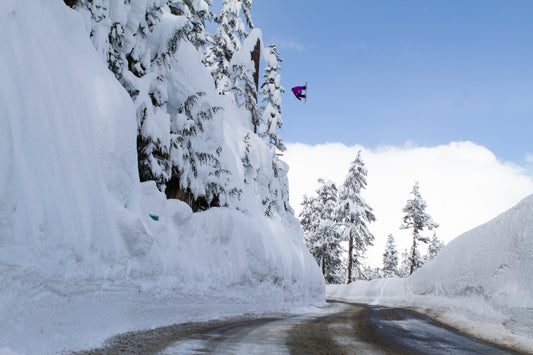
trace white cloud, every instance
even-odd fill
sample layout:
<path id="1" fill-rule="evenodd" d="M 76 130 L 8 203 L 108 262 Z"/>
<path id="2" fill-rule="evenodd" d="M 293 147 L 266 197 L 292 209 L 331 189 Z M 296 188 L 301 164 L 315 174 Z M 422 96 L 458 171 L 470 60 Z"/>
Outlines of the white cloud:
<path id="1" fill-rule="evenodd" d="M 307 45 L 298 41 L 290 39 L 280 39 L 274 42 L 277 43 L 277 47 L 282 50 L 295 50 L 301 52 L 303 52 L 313 48 L 315 46 L 313 45 Z"/>
<path id="2" fill-rule="evenodd" d="M 528 163 L 533 163 L 533 154 L 531 153 L 527 153 L 526 156 L 525 161 Z"/>
<path id="3" fill-rule="evenodd" d="M 421 194 L 428 204 L 427 210 L 440 225 L 437 231 L 438 237 L 446 242 L 471 229 L 490 220 L 514 205 L 533 191 L 533 178 L 527 175 L 525 169 L 513 164 L 499 161 L 492 152 L 484 147 L 471 142 L 453 142 L 449 144 L 435 147 L 417 147 L 412 144 L 401 147 L 382 147 L 372 150 L 361 146 L 350 147 L 337 143 L 312 146 L 298 143 L 287 145 L 288 149 L 283 158 L 290 165 L 289 176 L 291 204 L 298 215 L 303 194 L 314 194 L 318 178 L 331 179 L 340 186 L 358 150 L 362 150 L 362 157 L 368 169 L 368 185 L 362 196 L 374 209 L 377 221 L 371 224 L 371 229 L 376 238 L 374 245 L 368 252 L 368 263 L 380 267 L 387 235 L 392 233 L 395 237 L 399 252 L 410 247 L 411 241 L 409 231 L 399 230 L 403 215 L 401 210 L 410 196 L 411 189 L 415 181 L 419 181 Z"/>
<path id="4" fill-rule="evenodd" d="M 363 41 L 364 42 L 352 42 L 346 43 L 345 47 L 347 51 L 351 52 L 364 51 L 367 47 L 367 43 Z"/>

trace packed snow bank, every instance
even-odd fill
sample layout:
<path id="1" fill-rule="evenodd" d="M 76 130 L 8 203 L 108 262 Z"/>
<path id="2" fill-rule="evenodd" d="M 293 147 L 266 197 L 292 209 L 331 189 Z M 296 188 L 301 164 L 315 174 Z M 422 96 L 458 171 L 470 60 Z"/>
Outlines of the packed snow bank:
<path id="1" fill-rule="evenodd" d="M 2 1 L 0 8 L 0 234 L 0 349 L 16 353 L 43 354 L 98 346 L 108 337 L 120 332 L 186 321 L 213 318 L 247 312 L 263 312 L 324 301 L 324 284 L 319 269 L 304 245 L 298 221 L 291 215 L 267 217 L 250 207 L 246 213 L 219 208 L 193 214 L 188 205 L 176 200 L 167 200 L 153 182 L 139 183 L 136 146 L 137 128 L 135 108 L 129 96 L 97 54 L 79 15 L 59 0 Z M 230 146 L 236 138 L 228 134 L 225 139 Z"/>
<path id="2" fill-rule="evenodd" d="M 448 245 L 430 262 L 407 279 L 386 279 L 356 282 L 352 284 L 328 286 L 327 291 L 328 298 L 351 301 L 379 304 L 407 306 L 421 308 L 442 320 L 474 334 L 529 352 L 533 351 L 533 194 L 523 200 L 517 205 L 489 222 L 458 237 Z"/>
<path id="3" fill-rule="evenodd" d="M 464 234 L 453 241 L 430 263 L 412 276 L 408 282 L 411 292 L 418 294 L 429 293 L 446 297 L 479 296 L 484 298 L 490 303 L 500 307 L 533 308 L 533 194 L 509 210 L 491 221 Z"/>

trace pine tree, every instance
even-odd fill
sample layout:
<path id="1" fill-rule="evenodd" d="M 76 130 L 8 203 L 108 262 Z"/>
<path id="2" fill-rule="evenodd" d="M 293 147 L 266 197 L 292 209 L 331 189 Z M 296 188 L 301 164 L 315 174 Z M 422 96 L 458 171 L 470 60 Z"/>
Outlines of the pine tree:
<path id="1" fill-rule="evenodd" d="M 249 29 L 254 29 L 254 25 L 251 16 L 252 0 L 241 0 L 242 4 L 242 9 L 246 22 L 247 25 Z M 246 33 L 242 33 L 241 35 L 240 33 L 241 38 L 246 35 Z"/>
<path id="2" fill-rule="evenodd" d="M 164 139 L 165 132 L 163 135 L 156 134 L 161 132 L 154 133 L 152 127 L 160 125 L 168 125 L 168 121 L 161 115 L 156 114 L 158 110 L 146 103 L 142 103 L 137 110 L 137 116 L 139 124 L 137 139 L 138 161 L 138 165 L 140 181 L 146 181 L 153 180 L 161 190 L 164 190 L 165 184 L 169 180 L 171 167 L 170 158 L 170 149 L 169 142 Z"/>
<path id="3" fill-rule="evenodd" d="M 444 247 L 444 243 L 437 238 L 436 233 L 435 231 L 431 240 L 428 246 L 428 255 L 427 257 L 428 261 L 433 259 Z"/>
<path id="4" fill-rule="evenodd" d="M 344 239 L 348 241 L 348 252 L 347 283 L 361 277 L 362 273 L 362 268 L 361 263 L 368 246 L 372 244 L 374 237 L 368 229 L 367 224 L 376 220 L 371 208 L 364 200 L 361 195 L 362 190 L 366 188 L 367 183 L 366 179 L 367 171 L 361 158 L 361 152 L 359 151 L 356 158 L 352 163 L 342 188 L 336 210 L 337 219 L 342 226 Z"/>
<path id="5" fill-rule="evenodd" d="M 268 196 L 263 200 L 264 205 L 267 206 L 266 215 L 271 216 L 274 208 L 282 215 L 287 212 L 293 214 L 294 212 L 289 204 L 289 190 L 287 173 L 288 175 L 288 165 L 279 158 L 275 150 L 275 148 L 271 147 L 272 165 L 272 176 L 268 185 Z"/>
<path id="6" fill-rule="evenodd" d="M 289 165 L 280 159 L 276 153 L 273 157 L 273 163 L 275 167 L 277 178 L 279 182 L 280 198 L 280 206 L 284 209 L 280 212 L 286 212 L 291 215 L 294 215 L 294 211 L 290 205 L 289 200 L 289 178 L 288 180 Z"/>
<path id="7" fill-rule="evenodd" d="M 289 205 L 288 180 L 287 176 L 288 170 L 288 166 L 284 161 L 280 160 L 273 147 L 270 147 L 270 161 L 261 162 L 259 153 L 253 148 L 260 144 L 265 144 L 255 133 L 247 132 L 243 139 L 243 144 L 241 147 L 241 160 L 243 167 L 243 171 L 244 183 L 248 185 L 255 184 L 255 192 L 261 199 L 266 216 L 272 217 L 275 212 L 283 216 L 287 213 L 291 214 L 295 213 Z M 270 163 L 271 170 L 265 165 Z M 268 154 L 261 155 L 266 158 Z"/>
<path id="8" fill-rule="evenodd" d="M 260 130 L 260 134 L 267 137 L 268 144 L 276 147 L 279 151 L 284 152 L 286 148 L 282 141 L 278 131 L 282 129 L 282 116 L 281 118 L 282 105 L 281 94 L 284 90 L 280 83 L 280 76 L 278 73 L 280 67 L 279 63 L 282 61 L 275 44 L 269 46 L 264 57 L 266 62 L 263 76 L 265 79 L 261 86 L 262 101 L 267 103 L 263 115 L 263 126 Z"/>
<path id="9" fill-rule="evenodd" d="M 301 225 L 304 232 L 304 242 L 310 252 L 317 261 L 318 265 L 321 266 L 321 260 L 322 242 L 320 237 L 317 232 L 320 223 L 319 216 L 319 210 L 320 204 L 317 196 L 310 197 L 305 194 L 302 203 L 301 202 L 302 209 L 299 216 Z"/>
<path id="10" fill-rule="evenodd" d="M 171 136 L 172 146 L 171 152 L 172 168 L 172 181 L 179 181 L 179 190 L 174 189 L 166 194 L 179 194 L 179 198 L 185 201 L 195 209 L 203 209 L 213 206 L 225 205 L 229 192 L 227 188 L 229 171 L 223 169 L 219 159 L 221 151 L 220 147 L 206 129 L 208 124 L 220 109 L 219 107 L 213 107 L 204 102 L 199 102 L 205 94 L 201 92 L 189 97 L 180 107 L 177 115 L 173 117 Z"/>
<path id="11" fill-rule="evenodd" d="M 249 28 L 253 28 L 250 15 L 251 1 L 235 0 L 224 0 L 221 14 L 215 20 L 219 25 L 214 35 L 212 41 L 209 45 L 206 52 L 205 63 L 210 70 L 215 82 L 216 88 L 221 94 L 226 92 L 230 86 L 230 62 L 235 52 L 239 50 L 241 46 L 240 40 L 246 38 L 247 34 L 244 23 L 241 18 L 241 12 L 245 13 Z"/>
<path id="12" fill-rule="evenodd" d="M 383 272 L 386 277 L 393 277 L 398 275 L 398 253 L 396 249 L 394 238 L 392 234 L 388 235 L 386 247 L 385 251 L 383 255 Z"/>
<path id="13" fill-rule="evenodd" d="M 426 206 L 426 201 L 422 199 L 419 189 L 418 181 L 417 183 L 416 181 L 410 194 L 413 194 L 413 199 L 408 200 L 406 205 L 403 209 L 404 214 L 403 223 L 400 227 L 400 229 L 412 229 L 413 243 L 411 248 L 409 261 L 410 267 L 409 274 L 411 274 L 420 267 L 424 263 L 417 248 L 417 242 L 428 243 L 430 238 L 424 237 L 421 233 L 425 228 L 432 230 L 438 227 L 438 224 L 434 222 L 431 216 L 425 212 Z"/>
<path id="14" fill-rule="evenodd" d="M 189 41 L 195 46 L 197 50 L 203 54 L 206 45 L 211 42 L 211 37 L 206 28 L 206 22 L 212 21 L 214 16 L 212 12 L 208 10 L 212 4 L 212 0 L 174 0 L 169 4 L 172 14 L 179 16 L 185 16 L 188 22 L 187 26 L 186 35 Z"/>
<path id="15" fill-rule="evenodd" d="M 403 278 L 409 276 L 410 268 L 410 254 L 407 248 L 402 253 L 400 266 L 398 271 L 398 275 Z"/>
<path id="16" fill-rule="evenodd" d="M 316 191 L 317 196 L 312 198 L 305 197 L 302 204 L 303 209 L 300 215 L 302 227 L 304 230 L 304 241 L 320 267 L 325 279 L 328 284 L 340 282 L 340 274 L 342 262 L 341 256 L 342 248 L 340 244 L 341 236 L 336 222 L 334 213 L 337 200 L 337 189 L 334 183 L 319 179 L 320 186 Z"/>
<path id="17" fill-rule="evenodd" d="M 372 267 L 366 265 L 366 266 L 363 267 L 360 279 L 367 280 L 379 279 L 387 276 L 383 274 L 383 272 L 381 268 L 377 267 L 372 268 Z"/>
<path id="18" fill-rule="evenodd" d="M 261 126 L 264 107 L 260 104 L 258 102 L 253 69 L 250 58 L 248 63 L 233 63 L 232 67 L 229 72 L 229 84 L 224 92 L 229 92 L 233 93 L 236 103 L 241 107 L 246 109 L 250 114 L 250 120 L 254 133 L 258 133 L 258 127 Z"/>
<path id="19" fill-rule="evenodd" d="M 230 95 L 234 96 L 236 104 L 250 112 L 252 126 L 255 134 L 260 125 L 264 108 L 258 101 L 258 81 L 259 61 L 262 50 L 262 42 L 260 38 L 260 31 L 256 29 L 256 35 L 249 39 L 241 16 L 241 12 L 245 16 L 249 29 L 254 30 L 250 12 L 251 0 L 224 0 L 221 15 L 215 19 L 219 25 L 206 51 L 205 62 L 215 80 L 215 85 L 219 94 Z M 240 51 L 241 55 L 236 55 Z"/>
<path id="20" fill-rule="evenodd" d="M 247 133 L 243 139 L 244 143 L 244 151 L 241 160 L 243 165 L 244 171 L 244 183 L 249 184 L 254 180 L 257 175 L 257 171 L 254 167 L 250 158 L 250 154 L 252 150 L 252 146 L 250 141 L 251 139 L 250 133 Z"/>
<path id="21" fill-rule="evenodd" d="M 314 227 L 313 220 L 314 222 L 314 210 L 312 209 L 313 199 L 304 194 L 303 199 L 301 204 L 302 208 L 299 215 L 300 223 L 304 232 L 304 239 L 308 237 L 307 235 L 313 231 Z"/>

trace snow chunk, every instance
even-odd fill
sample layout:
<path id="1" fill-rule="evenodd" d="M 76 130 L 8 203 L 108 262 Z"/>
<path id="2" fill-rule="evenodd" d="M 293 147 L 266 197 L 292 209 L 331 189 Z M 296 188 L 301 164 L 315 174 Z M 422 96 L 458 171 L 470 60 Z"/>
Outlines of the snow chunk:
<path id="1" fill-rule="evenodd" d="M 251 58 L 251 54 L 254 50 L 258 42 L 260 43 L 259 48 L 260 49 L 259 58 L 262 58 L 265 51 L 264 50 L 262 35 L 262 31 L 260 29 L 254 28 L 247 37 L 242 44 L 241 48 L 234 54 L 231 60 L 230 67 L 234 65 L 241 65 L 250 70 L 251 72 L 255 72 Z"/>
<path id="2" fill-rule="evenodd" d="M 151 248 L 153 243 L 153 238 L 151 234 L 142 219 L 125 209 L 121 209 L 116 215 L 122 237 L 126 247 L 130 256 L 135 257 L 147 255 Z"/>
<path id="3" fill-rule="evenodd" d="M 191 218 L 193 214 L 192 209 L 186 203 L 179 200 L 174 199 L 170 199 L 165 202 L 167 203 L 166 208 L 168 217 L 176 226 L 180 226 L 186 224 Z"/>

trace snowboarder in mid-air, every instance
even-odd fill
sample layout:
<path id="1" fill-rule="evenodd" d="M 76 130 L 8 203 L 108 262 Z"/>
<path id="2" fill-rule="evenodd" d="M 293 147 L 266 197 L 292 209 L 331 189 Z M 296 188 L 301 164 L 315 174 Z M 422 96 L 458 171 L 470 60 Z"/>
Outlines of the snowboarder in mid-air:
<path id="1" fill-rule="evenodd" d="M 298 86 L 294 87 L 291 89 L 297 99 L 301 101 L 302 98 L 306 99 L 307 89 L 307 82 L 305 86 Z M 304 92 L 305 90 L 305 94 Z"/>

